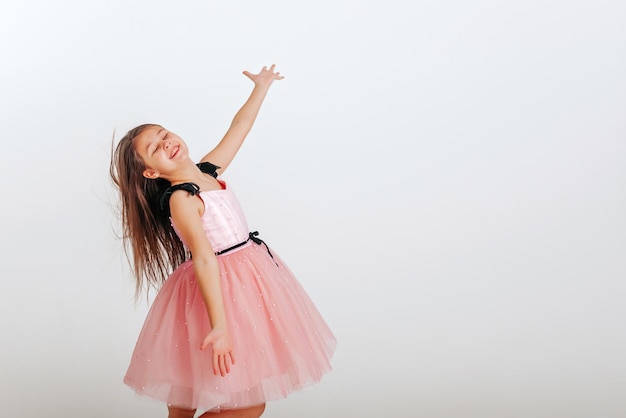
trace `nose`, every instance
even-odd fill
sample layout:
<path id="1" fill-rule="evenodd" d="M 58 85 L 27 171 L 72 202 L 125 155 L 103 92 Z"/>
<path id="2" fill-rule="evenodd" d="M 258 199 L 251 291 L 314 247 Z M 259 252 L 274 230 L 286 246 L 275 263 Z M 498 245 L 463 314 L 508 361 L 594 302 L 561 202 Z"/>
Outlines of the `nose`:
<path id="1" fill-rule="evenodd" d="M 170 141 L 165 141 L 163 146 L 166 151 L 170 146 Z"/>

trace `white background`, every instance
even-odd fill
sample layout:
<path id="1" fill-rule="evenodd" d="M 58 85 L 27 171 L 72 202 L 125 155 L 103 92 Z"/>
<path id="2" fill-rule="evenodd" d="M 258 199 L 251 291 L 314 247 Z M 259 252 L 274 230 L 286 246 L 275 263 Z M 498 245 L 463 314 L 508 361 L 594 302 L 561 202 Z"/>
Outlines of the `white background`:
<path id="1" fill-rule="evenodd" d="M 251 135 L 225 177 L 237 192 L 252 225 L 286 259 L 340 340 L 332 372 L 318 385 L 268 406 L 266 417 L 426 417 L 431 418 L 626 417 L 626 193 L 626 3 L 616 0 L 440 1 L 274 0 L 57 2 L 5 0 L 0 5 L 0 167 L 2 179 L 0 330 L 0 397 L 3 417 L 165 417 L 163 405 L 136 397 L 121 381 L 147 308 L 146 301 L 133 305 L 133 283 L 120 246 L 115 194 L 107 173 L 114 129 L 116 142 L 131 127 L 146 122 L 162 124 L 182 136 L 197 159 L 218 141 L 253 86 L 240 72 L 276 63 L 286 79 L 273 85 Z"/>

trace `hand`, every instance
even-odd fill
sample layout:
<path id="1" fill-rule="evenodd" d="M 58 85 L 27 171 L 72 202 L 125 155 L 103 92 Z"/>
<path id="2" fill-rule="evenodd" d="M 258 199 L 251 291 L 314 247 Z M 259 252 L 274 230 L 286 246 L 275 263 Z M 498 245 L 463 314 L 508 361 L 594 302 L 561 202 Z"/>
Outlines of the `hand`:
<path id="1" fill-rule="evenodd" d="M 223 376 L 230 372 L 230 367 L 235 364 L 235 359 L 232 351 L 233 345 L 230 335 L 227 329 L 221 328 L 213 328 L 204 339 L 201 345 L 201 349 L 203 350 L 210 345 L 212 347 L 213 355 L 213 372 L 215 375 L 219 374 Z"/>
<path id="2" fill-rule="evenodd" d="M 264 87 L 269 87 L 274 80 L 280 80 L 284 79 L 284 76 L 281 76 L 279 72 L 274 72 L 275 66 L 274 63 L 268 70 L 266 66 L 263 67 L 261 71 L 257 74 L 252 74 L 247 71 L 243 71 L 243 74 L 252 80 L 255 84 L 255 86 Z"/>

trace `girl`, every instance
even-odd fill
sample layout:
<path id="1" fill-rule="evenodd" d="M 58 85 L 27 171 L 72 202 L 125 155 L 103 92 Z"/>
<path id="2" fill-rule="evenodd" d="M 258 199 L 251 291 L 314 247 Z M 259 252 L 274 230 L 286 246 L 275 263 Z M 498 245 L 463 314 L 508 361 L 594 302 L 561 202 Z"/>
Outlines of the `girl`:
<path id="1" fill-rule="evenodd" d="M 197 408 L 206 411 L 200 417 L 208 417 L 219 412 L 222 417 L 260 417 L 267 401 L 285 396 L 290 392 L 317 381 L 330 369 L 330 361 L 336 342 L 332 333 L 310 300 L 279 256 L 258 237 L 258 232 L 250 232 L 238 203 L 229 185 L 218 177 L 226 170 L 251 128 L 272 81 L 283 79 L 273 65 L 255 74 L 243 73 L 255 83 L 251 95 L 235 116 L 230 127 L 219 144 L 196 165 L 190 159 L 186 145 L 179 136 L 158 125 L 141 125 L 129 131 L 120 141 L 114 152 L 111 164 L 111 175 L 120 192 L 124 243 L 131 248 L 137 295 L 149 286 L 160 287 L 138 339 L 124 382 L 138 393 L 167 402 L 170 418 L 193 417 Z M 163 281 L 169 271 L 174 270 L 167 280 Z"/>

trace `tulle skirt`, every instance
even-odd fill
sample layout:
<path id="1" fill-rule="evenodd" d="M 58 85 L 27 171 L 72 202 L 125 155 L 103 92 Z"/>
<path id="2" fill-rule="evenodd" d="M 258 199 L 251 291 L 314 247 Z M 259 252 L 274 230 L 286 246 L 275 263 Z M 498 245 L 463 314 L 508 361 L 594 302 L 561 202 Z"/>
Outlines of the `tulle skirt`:
<path id="1" fill-rule="evenodd" d="M 236 363 L 225 377 L 213 374 L 211 347 L 200 349 L 202 341 L 211 328 L 205 306 L 194 274 L 192 261 L 187 261 L 174 271 L 164 284 L 155 299 L 139 336 L 124 382 L 139 393 L 181 408 L 208 410 L 243 408 L 283 397 L 296 390 L 319 381 L 331 369 L 330 362 L 336 343 L 335 337 L 310 299 L 290 271 L 275 253 L 271 259 L 265 246 L 249 243 L 241 248 L 218 257 L 221 277 L 221 284 L 229 329 L 233 340 Z"/>

